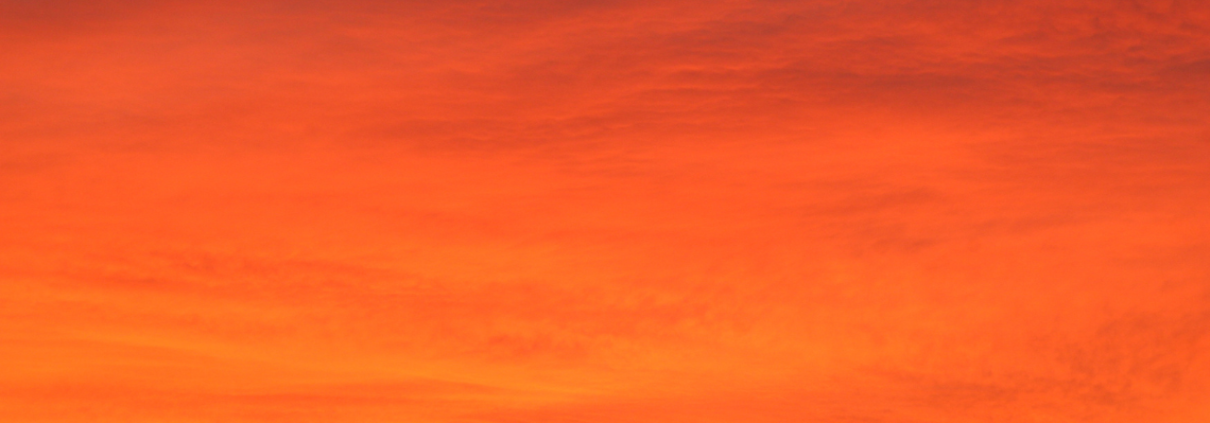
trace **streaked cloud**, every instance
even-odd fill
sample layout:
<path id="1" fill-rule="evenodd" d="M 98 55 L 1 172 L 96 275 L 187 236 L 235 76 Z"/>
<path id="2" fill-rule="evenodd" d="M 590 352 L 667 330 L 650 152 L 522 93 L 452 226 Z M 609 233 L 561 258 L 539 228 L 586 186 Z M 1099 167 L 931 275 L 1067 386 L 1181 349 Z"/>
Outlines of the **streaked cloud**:
<path id="1" fill-rule="evenodd" d="M 706 2 L 151 2 L 0 1 L 0 223 L 0 363 L 0 413 L 22 421 L 476 421 L 820 421 L 1201 421 L 1208 388 L 1208 209 L 1210 9 L 1199 2 L 710 1 Z"/>

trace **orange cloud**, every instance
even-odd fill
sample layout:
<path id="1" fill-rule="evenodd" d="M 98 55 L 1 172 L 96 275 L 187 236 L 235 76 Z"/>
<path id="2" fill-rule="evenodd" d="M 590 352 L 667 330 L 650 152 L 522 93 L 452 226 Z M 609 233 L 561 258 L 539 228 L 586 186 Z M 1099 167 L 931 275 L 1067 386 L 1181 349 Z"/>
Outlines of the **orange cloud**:
<path id="1" fill-rule="evenodd" d="M 994 421 L 1201 422 L 1210 414 L 1210 320 L 1208 206 L 1210 9 L 1200 2 L 709 1 L 705 2 L 158 2 L 0 1 L 0 235 L 0 417 L 17 422 L 388 421 L 444 422 L 615 421 L 707 422 Z"/>

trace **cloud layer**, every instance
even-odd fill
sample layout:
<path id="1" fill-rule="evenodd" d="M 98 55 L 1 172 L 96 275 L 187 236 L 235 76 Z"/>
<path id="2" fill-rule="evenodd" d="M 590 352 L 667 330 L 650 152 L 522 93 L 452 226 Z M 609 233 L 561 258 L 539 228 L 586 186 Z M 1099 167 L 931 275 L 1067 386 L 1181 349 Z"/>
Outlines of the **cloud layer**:
<path id="1" fill-rule="evenodd" d="M 555 422 L 919 422 L 1204 422 L 1210 376 L 1210 201 L 1210 7 L 1198 1 L 727 1 L 697 2 L 411 1 L 193 2 L 0 1 L 0 238 L 0 397 L 0 414 L 18 422 L 282 421 Z"/>

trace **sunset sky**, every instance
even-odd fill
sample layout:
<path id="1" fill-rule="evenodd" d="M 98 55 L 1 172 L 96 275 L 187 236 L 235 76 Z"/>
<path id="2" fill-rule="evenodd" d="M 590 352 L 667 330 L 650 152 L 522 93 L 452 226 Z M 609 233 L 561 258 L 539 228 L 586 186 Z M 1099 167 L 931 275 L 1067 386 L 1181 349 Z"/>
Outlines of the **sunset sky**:
<path id="1" fill-rule="evenodd" d="M 1202 423 L 1210 421 L 1210 3 L 1203 0 L 800 0 L 214 1 L 0 0 L 0 423 L 229 423 L 975 423 Z"/>

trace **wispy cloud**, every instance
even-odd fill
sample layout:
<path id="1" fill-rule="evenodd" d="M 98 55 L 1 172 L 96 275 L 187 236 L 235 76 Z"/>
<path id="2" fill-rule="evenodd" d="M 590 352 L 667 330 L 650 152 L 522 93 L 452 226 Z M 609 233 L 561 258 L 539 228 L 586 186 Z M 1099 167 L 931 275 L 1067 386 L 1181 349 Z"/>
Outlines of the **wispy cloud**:
<path id="1" fill-rule="evenodd" d="M 1202 2 L 719 1 L 698 2 L 170 2 L 0 1 L 0 250 L 0 363 L 0 413 L 25 421 L 577 421 L 1193 421 L 1207 392 L 1207 225 L 1210 11 Z"/>

